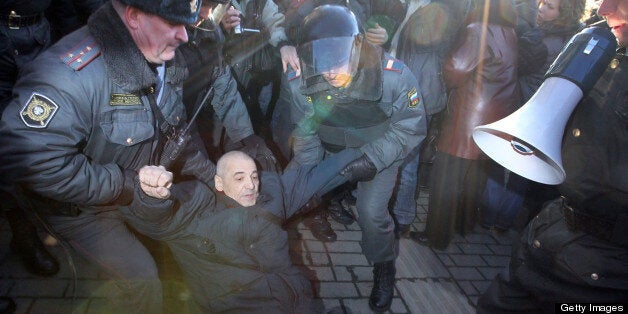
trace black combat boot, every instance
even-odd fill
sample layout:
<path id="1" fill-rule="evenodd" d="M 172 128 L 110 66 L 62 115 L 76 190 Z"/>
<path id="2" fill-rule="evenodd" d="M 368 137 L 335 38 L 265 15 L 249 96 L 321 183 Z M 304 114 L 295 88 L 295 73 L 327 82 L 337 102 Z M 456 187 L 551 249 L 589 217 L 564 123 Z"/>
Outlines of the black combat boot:
<path id="1" fill-rule="evenodd" d="M 0 314 L 9 314 L 14 313 L 16 309 L 16 305 L 14 301 L 10 298 L 8 297 L 0 297 Z"/>
<path id="2" fill-rule="evenodd" d="M 46 249 L 39 238 L 35 227 L 24 215 L 20 208 L 4 211 L 11 227 L 13 236 L 10 245 L 11 249 L 19 255 L 25 266 L 32 273 L 43 276 L 51 276 L 55 274 L 59 271 L 59 265 L 57 261 Z"/>
<path id="3" fill-rule="evenodd" d="M 325 242 L 332 242 L 336 241 L 337 237 L 329 222 L 327 221 L 326 214 L 322 212 L 318 212 L 308 217 L 303 220 L 304 225 L 308 227 L 311 231 L 314 237 L 320 241 Z"/>
<path id="4" fill-rule="evenodd" d="M 328 211 L 331 218 L 335 220 L 335 221 L 344 225 L 350 225 L 356 220 L 350 207 L 350 201 L 343 198 L 340 199 L 333 199 L 328 207 Z"/>
<path id="5" fill-rule="evenodd" d="M 374 283 L 369 300 L 369 305 L 372 310 L 378 312 L 383 312 L 389 310 L 391 305 L 394 294 L 394 286 L 396 270 L 395 267 L 395 260 L 379 263 L 375 263 L 373 272 L 374 276 Z"/>

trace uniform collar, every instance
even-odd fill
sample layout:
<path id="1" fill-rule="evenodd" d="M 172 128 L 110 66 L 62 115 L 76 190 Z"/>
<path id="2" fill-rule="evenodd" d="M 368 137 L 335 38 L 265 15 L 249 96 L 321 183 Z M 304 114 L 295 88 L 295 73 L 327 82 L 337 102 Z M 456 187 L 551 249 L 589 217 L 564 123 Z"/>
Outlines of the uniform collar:
<path id="1" fill-rule="evenodd" d="M 139 91 L 155 85 L 156 81 L 156 76 L 149 66 L 143 55 L 134 42 L 129 32 L 110 2 L 105 4 L 90 17 L 88 21 L 88 27 L 91 34 L 99 45 L 101 49 L 104 61 L 109 77 L 119 86 L 126 91 L 133 92 Z M 177 54 L 172 62 L 166 62 L 166 81 L 172 83 L 177 84 L 182 81 L 187 77 L 187 70 L 184 65 L 183 60 Z"/>

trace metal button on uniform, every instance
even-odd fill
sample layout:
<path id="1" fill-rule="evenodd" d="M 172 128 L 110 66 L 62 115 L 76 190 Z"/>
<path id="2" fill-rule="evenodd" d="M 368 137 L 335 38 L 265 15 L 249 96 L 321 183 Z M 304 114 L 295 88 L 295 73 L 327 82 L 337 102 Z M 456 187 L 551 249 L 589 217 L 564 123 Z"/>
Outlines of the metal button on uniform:
<path id="1" fill-rule="evenodd" d="M 252 244 L 248 247 L 251 249 L 255 248 L 254 247 L 254 244 Z"/>
<path id="2" fill-rule="evenodd" d="M 209 241 L 210 242 L 208 239 L 204 239 L 203 242 L 204 245 L 209 245 Z"/>
<path id="3" fill-rule="evenodd" d="M 14 53 L 15 55 L 19 55 L 19 51 L 16 49 L 15 48 Z"/>
<path id="4" fill-rule="evenodd" d="M 581 133 L 580 129 L 578 128 L 574 128 L 572 131 L 573 136 L 577 138 L 580 137 Z"/>
<path id="5" fill-rule="evenodd" d="M 619 64 L 619 60 L 617 59 L 613 59 L 610 64 L 611 65 L 609 65 L 611 69 L 616 69 Z"/>
<path id="6" fill-rule="evenodd" d="M 597 273 L 592 273 L 591 275 L 591 279 L 594 280 L 598 280 L 599 278 L 599 277 Z"/>
<path id="7" fill-rule="evenodd" d="M 132 144 L 133 143 L 133 139 L 131 138 L 127 138 L 126 142 L 128 143 L 126 144 Z"/>
<path id="8" fill-rule="evenodd" d="M 540 241 L 536 240 L 533 241 L 533 246 L 536 248 L 540 248 L 541 244 Z"/>

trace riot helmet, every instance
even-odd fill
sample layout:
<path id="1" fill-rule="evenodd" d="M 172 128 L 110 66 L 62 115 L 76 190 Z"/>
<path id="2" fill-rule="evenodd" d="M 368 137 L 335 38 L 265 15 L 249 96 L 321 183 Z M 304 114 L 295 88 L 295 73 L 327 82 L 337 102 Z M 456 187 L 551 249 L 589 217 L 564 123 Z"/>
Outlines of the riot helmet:
<path id="1" fill-rule="evenodd" d="M 355 15 L 347 7 L 336 5 L 323 5 L 316 8 L 304 18 L 300 33 L 297 50 L 301 63 L 301 69 L 302 83 L 305 88 L 317 83 L 323 78 L 334 87 L 346 87 L 357 72 L 363 36 L 360 31 Z"/>

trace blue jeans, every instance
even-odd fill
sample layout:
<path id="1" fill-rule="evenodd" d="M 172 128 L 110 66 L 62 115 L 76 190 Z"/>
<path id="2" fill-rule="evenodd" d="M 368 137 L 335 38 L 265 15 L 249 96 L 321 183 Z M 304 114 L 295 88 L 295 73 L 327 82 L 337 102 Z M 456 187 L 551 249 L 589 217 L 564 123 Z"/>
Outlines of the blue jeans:
<path id="1" fill-rule="evenodd" d="M 396 189 L 396 196 L 392 211 L 398 224 L 403 224 L 408 225 L 412 223 L 415 218 L 417 208 L 416 195 L 415 197 L 418 181 L 418 176 L 420 153 L 423 142 L 421 142 L 413 149 L 410 152 L 403 161 L 399 169 L 399 177 Z M 427 115 L 427 124 L 428 126 L 431 120 L 431 115 Z"/>

